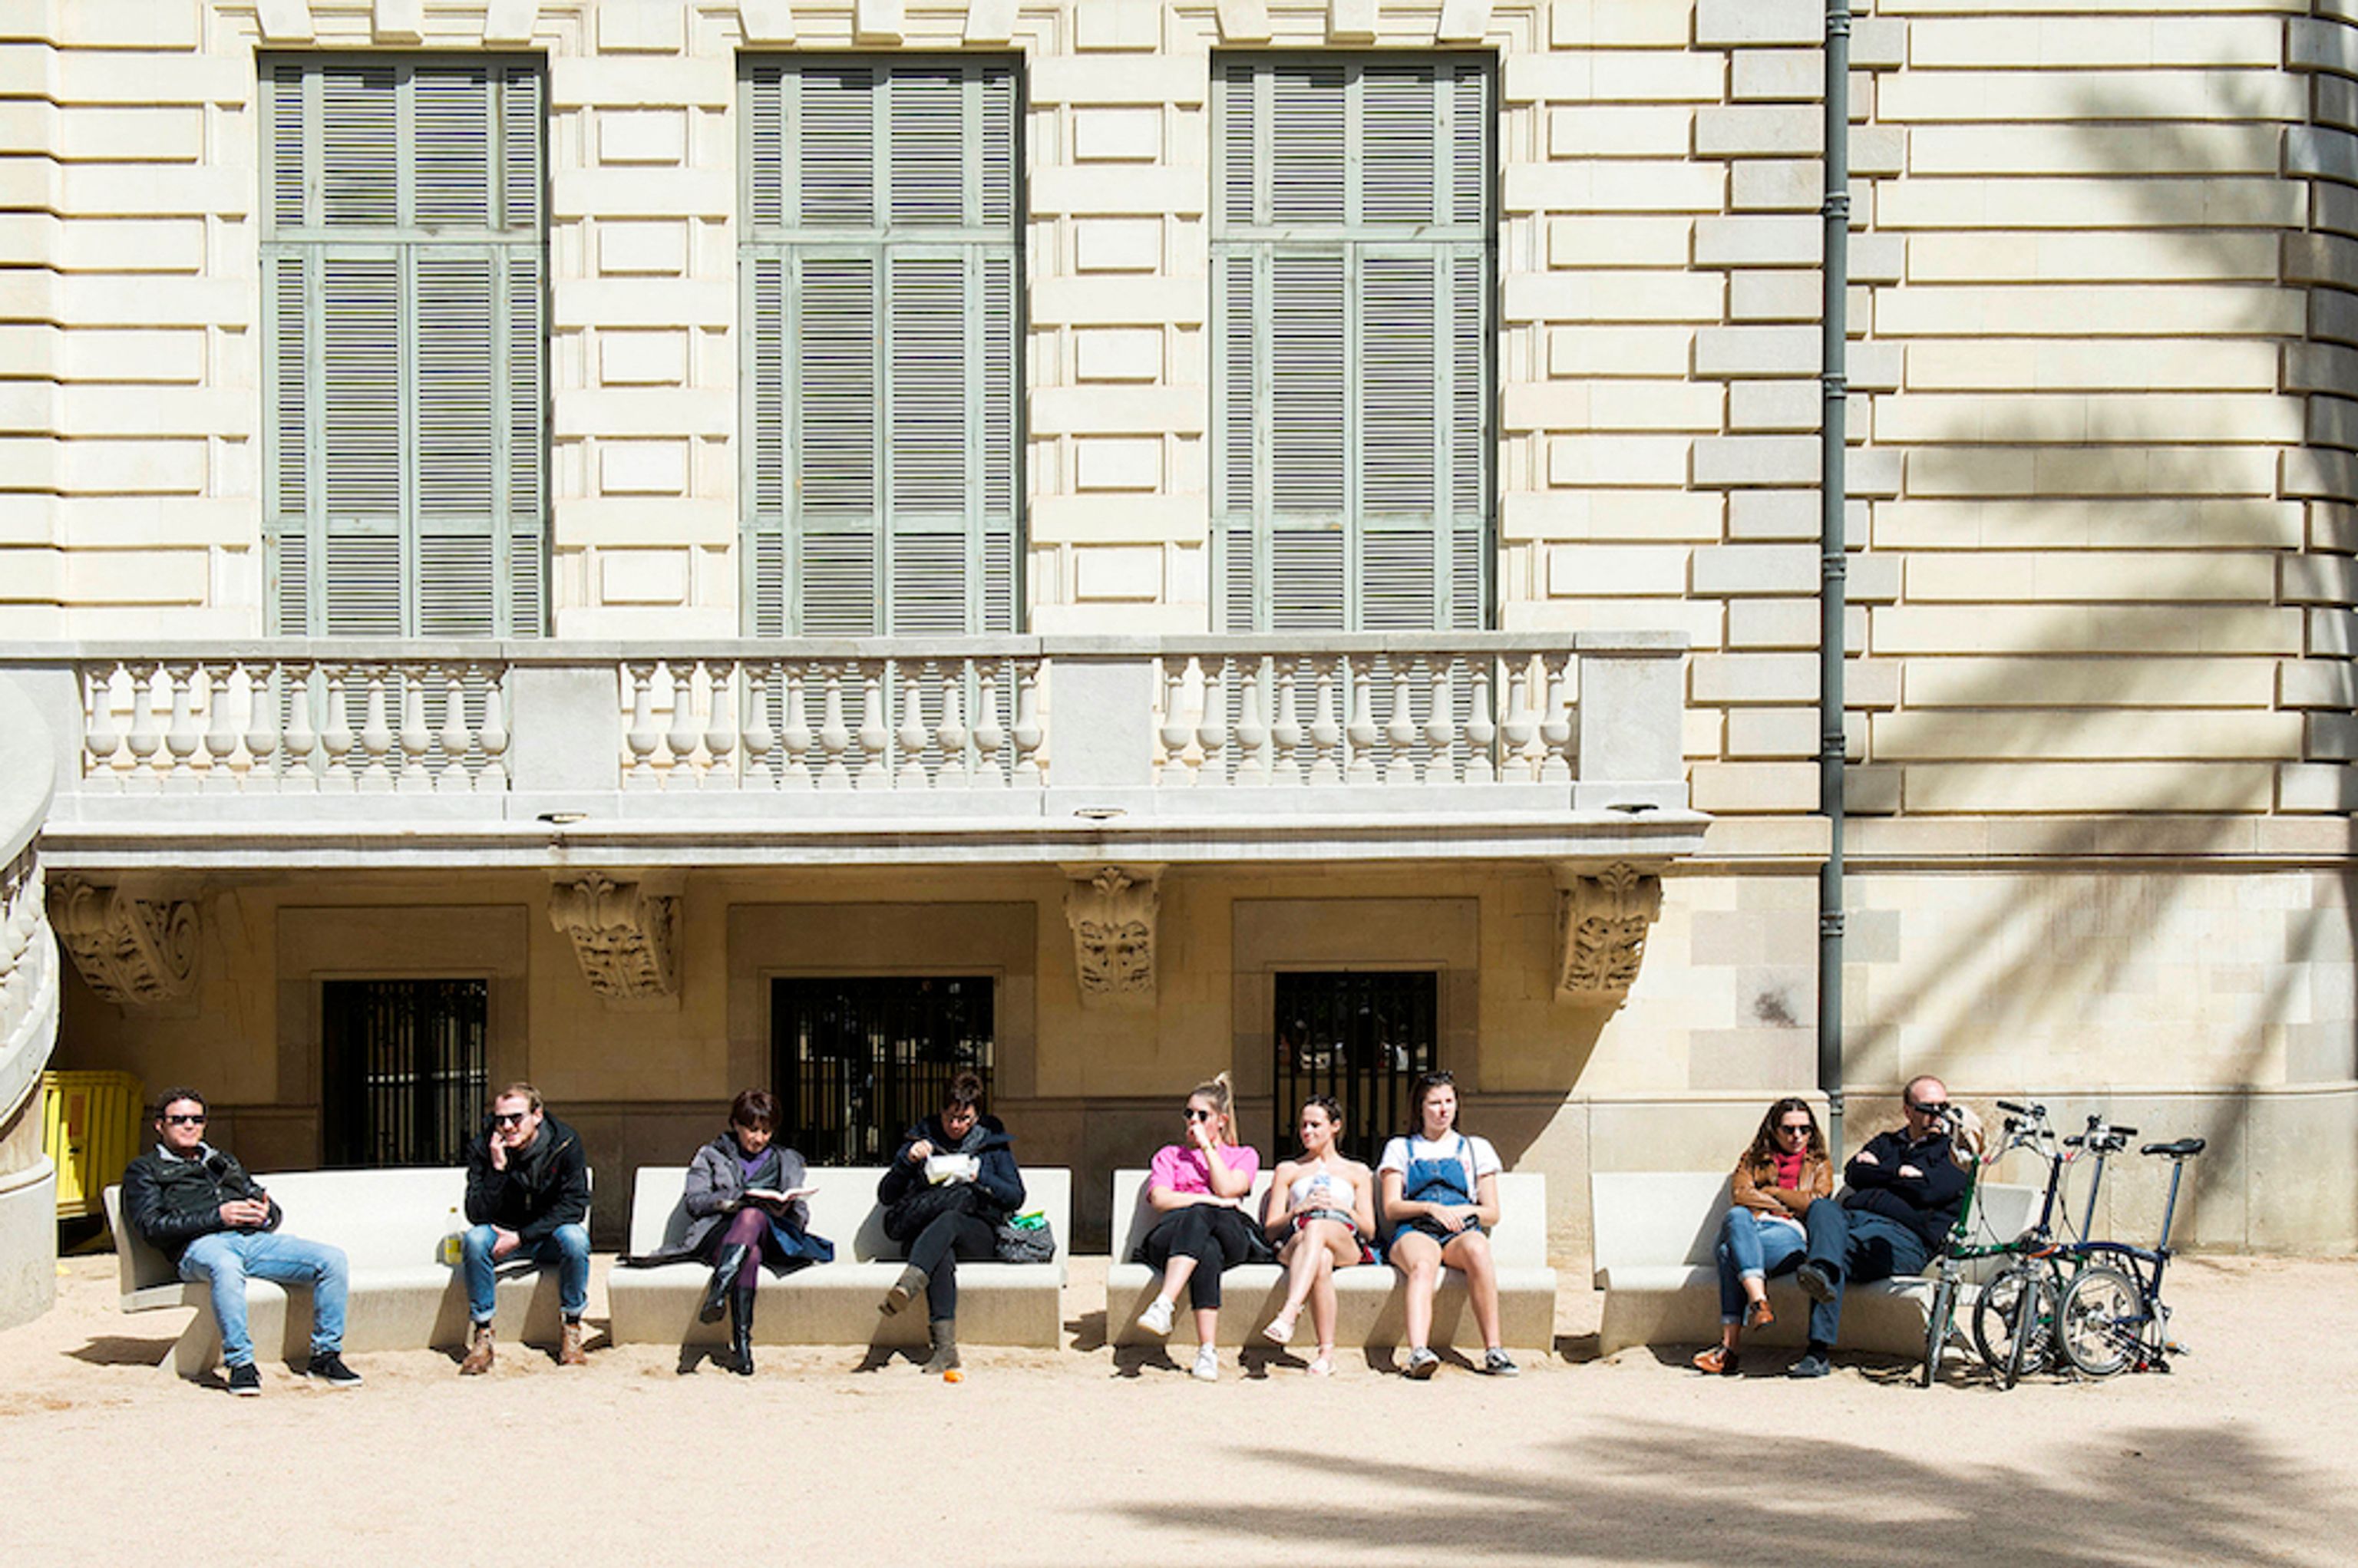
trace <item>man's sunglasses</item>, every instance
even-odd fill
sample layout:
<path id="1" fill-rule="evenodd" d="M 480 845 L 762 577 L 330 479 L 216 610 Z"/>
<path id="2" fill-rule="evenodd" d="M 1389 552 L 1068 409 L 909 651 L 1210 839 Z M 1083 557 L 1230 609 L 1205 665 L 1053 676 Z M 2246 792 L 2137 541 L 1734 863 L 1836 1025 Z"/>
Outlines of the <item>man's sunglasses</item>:
<path id="1" fill-rule="evenodd" d="M 204 1125 L 208 1119 L 204 1113 L 183 1114 L 167 1114 L 159 1119 L 168 1124 L 174 1125 Z"/>
<path id="2" fill-rule="evenodd" d="M 1940 1116 L 1947 1113 L 1952 1108 L 1949 1101 L 1933 1102 L 1920 1102 L 1911 1100 L 1907 1102 L 1908 1108 L 1924 1116 Z"/>
<path id="3" fill-rule="evenodd" d="M 493 1119 L 496 1124 L 503 1126 L 519 1125 L 531 1113 L 522 1112 L 520 1113 L 494 1113 Z"/>

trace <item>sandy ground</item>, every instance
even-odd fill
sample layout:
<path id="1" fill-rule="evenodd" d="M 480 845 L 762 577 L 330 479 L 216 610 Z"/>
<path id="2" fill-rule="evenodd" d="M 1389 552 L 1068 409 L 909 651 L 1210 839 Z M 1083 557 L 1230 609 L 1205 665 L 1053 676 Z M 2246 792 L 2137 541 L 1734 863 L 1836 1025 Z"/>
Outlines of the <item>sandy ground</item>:
<path id="1" fill-rule="evenodd" d="M 1846 1359 L 1817 1384 L 1771 1374 L 1707 1380 L 1685 1368 L 1685 1347 L 1594 1358 L 1598 1298 L 1566 1281 L 1556 1354 L 1509 1383 L 1454 1368 L 1414 1385 L 1353 1355 L 1329 1382 L 1307 1379 L 1296 1359 L 1228 1358 L 1217 1386 L 1101 1346 L 1101 1262 L 1077 1260 L 1065 1302 L 1072 1346 L 1061 1352 L 970 1349 L 962 1385 L 924 1378 L 904 1359 L 871 1370 L 859 1351 L 771 1351 L 750 1381 L 650 1346 L 597 1349 L 581 1371 L 509 1346 L 492 1379 L 460 1380 L 450 1357 L 427 1351 L 356 1357 L 368 1386 L 339 1393 L 266 1365 L 265 1398 L 243 1401 L 154 1369 L 186 1313 L 119 1314 L 111 1257 L 64 1263 L 56 1310 L 0 1337 L 0 1564 L 114 1563 L 165 1554 L 263 1563 L 606 1563 L 786 1560 L 838 1563 L 2353 1563 L 2358 1548 L 2358 1365 L 2334 1328 L 2358 1292 L 2353 1260 L 2190 1260 L 2172 1278 L 2179 1331 L 2196 1349 L 2173 1372 L 2079 1384 L 2046 1379 L 2001 1394 L 1974 1370 L 1927 1392 L 1900 1364 Z"/>

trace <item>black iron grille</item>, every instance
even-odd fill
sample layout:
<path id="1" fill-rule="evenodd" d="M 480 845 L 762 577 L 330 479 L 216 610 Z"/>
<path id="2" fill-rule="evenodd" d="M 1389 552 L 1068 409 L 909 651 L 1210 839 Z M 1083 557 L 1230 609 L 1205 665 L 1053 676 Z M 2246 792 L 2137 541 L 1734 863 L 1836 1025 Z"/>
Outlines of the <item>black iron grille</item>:
<path id="1" fill-rule="evenodd" d="M 1436 1066 L 1438 975 L 1430 971 L 1397 972 L 1282 972 L 1275 975 L 1273 1108 L 1278 1152 L 1293 1150 L 1295 1119 L 1303 1101 L 1314 1094 L 1330 1095 L 1342 1104 L 1343 1152 L 1373 1163 L 1385 1139 L 1406 1130 L 1409 1091 L 1416 1076 Z"/>
<path id="2" fill-rule="evenodd" d="M 950 1080 L 961 1070 L 975 1071 L 990 1088 L 993 1066 L 993 981 L 987 976 L 928 977 L 775 978 L 772 994 L 773 1081 L 780 1087 L 787 1141 L 813 1165 L 878 1164 L 890 1158 L 903 1130 L 928 1112 L 941 1108 Z"/>
<path id="3" fill-rule="evenodd" d="M 434 1165 L 458 1162 L 485 1106 L 488 981 L 478 979 L 347 980 L 323 982 L 323 1139 L 325 1161 L 331 1166 Z"/>

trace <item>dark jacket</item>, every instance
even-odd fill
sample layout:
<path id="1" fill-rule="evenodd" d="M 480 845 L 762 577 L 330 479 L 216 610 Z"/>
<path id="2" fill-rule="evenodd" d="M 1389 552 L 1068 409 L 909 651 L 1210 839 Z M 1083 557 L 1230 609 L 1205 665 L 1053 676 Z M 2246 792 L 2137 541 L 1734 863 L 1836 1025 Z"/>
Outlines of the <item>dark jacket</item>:
<path id="1" fill-rule="evenodd" d="M 1841 1200 L 1845 1209 L 1880 1215 L 1912 1229 L 1932 1251 L 1941 1248 L 1957 1221 L 1970 1177 L 1954 1163 L 1950 1137 L 1938 1133 L 1912 1145 L 1904 1128 L 1877 1135 L 1860 1152 L 1876 1156 L 1873 1163 L 1855 1155 L 1844 1171 L 1848 1189 Z M 1905 1177 L 1898 1173 L 1902 1165 L 1914 1166 L 1921 1174 Z"/>
<path id="2" fill-rule="evenodd" d="M 262 1196 L 264 1193 L 234 1158 L 204 1143 L 191 1159 L 168 1155 L 160 1145 L 132 1161 L 123 1175 L 122 1193 L 123 1212 L 133 1227 L 176 1263 L 190 1241 L 225 1228 L 218 1211 L 223 1203 Z M 273 1199 L 265 1226 L 233 1227 L 243 1233 L 276 1229 L 283 1218 L 282 1211 Z"/>
<path id="3" fill-rule="evenodd" d="M 470 1224 L 487 1224 L 514 1231 L 525 1245 L 546 1240 L 562 1225 L 586 1223 L 590 1197 L 586 1155 L 576 1131 L 545 1112 L 539 1132 L 528 1149 L 510 1152 L 505 1172 L 492 1169 L 490 1155 L 491 1119 L 466 1149 L 468 1176 L 464 1212 Z"/>
<path id="4" fill-rule="evenodd" d="M 888 1209 L 925 1180 L 923 1163 L 910 1162 L 909 1150 L 919 1141 L 930 1141 L 937 1153 L 963 1153 L 979 1156 L 975 1185 L 1004 1215 L 1022 1208 L 1026 1192 L 1012 1150 L 1011 1139 L 997 1118 L 981 1115 L 962 1141 L 947 1137 L 936 1112 L 907 1129 L 878 1187 L 878 1200 Z"/>

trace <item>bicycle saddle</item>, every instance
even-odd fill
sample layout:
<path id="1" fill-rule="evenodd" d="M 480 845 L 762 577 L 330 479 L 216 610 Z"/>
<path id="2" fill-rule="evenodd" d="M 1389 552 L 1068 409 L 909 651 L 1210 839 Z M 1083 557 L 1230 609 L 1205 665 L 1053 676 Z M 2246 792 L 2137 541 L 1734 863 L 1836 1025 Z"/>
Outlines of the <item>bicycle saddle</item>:
<path id="1" fill-rule="evenodd" d="M 2168 1142 L 2145 1144 L 2140 1151 L 2141 1154 L 2182 1158 L 2200 1154 L 2206 1148 L 2206 1139 L 2192 1136 Z"/>

